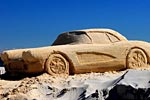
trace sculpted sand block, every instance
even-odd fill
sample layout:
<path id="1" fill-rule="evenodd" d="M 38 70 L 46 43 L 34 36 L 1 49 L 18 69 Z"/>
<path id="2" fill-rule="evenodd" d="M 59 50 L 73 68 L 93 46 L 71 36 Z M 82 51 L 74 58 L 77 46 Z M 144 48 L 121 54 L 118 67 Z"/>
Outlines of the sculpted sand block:
<path id="1" fill-rule="evenodd" d="M 129 68 L 140 68 L 150 63 L 150 44 L 146 42 L 140 41 L 129 41 L 123 36 L 117 32 L 113 30 L 107 29 L 87 29 L 85 30 L 79 30 L 68 32 L 63 33 L 58 36 L 58 37 L 51 46 L 37 48 L 23 49 L 4 51 L 1 56 L 2 60 L 4 61 L 5 67 L 7 72 L 14 73 L 35 73 L 46 72 L 52 75 L 58 75 L 62 74 L 65 75 L 78 73 L 97 72 L 101 72 L 117 70 L 121 70 Z"/>

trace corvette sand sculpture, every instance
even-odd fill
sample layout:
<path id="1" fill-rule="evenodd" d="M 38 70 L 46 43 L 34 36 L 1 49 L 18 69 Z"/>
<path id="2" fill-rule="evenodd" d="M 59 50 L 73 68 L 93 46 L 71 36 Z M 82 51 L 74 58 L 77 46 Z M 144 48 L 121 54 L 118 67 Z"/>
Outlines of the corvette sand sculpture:
<path id="1" fill-rule="evenodd" d="M 1 57 L 2 61 L 4 62 L 4 66 L 7 73 L 15 73 L 20 74 L 24 73 L 29 74 L 46 72 L 50 74 L 51 75 L 61 75 L 61 74 L 65 75 L 81 73 L 93 72 L 97 72 L 116 71 L 123 70 L 129 68 L 133 69 L 136 68 L 140 68 L 150 63 L 150 44 L 146 42 L 140 41 L 129 41 L 123 36 L 117 32 L 113 30 L 109 29 L 86 29 L 84 30 L 77 30 L 60 34 L 51 46 L 35 48 L 22 49 L 10 50 L 2 52 Z"/>

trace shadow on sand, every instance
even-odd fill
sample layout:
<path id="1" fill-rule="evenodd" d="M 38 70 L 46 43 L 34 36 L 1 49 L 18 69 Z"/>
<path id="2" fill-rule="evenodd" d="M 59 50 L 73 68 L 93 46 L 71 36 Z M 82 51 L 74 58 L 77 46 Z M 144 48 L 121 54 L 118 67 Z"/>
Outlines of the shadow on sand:
<path id="1" fill-rule="evenodd" d="M 0 75 L 0 79 L 7 80 L 20 80 L 27 77 L 29 78 L 38 76 L 44 73 L 32 74 L 24 74 L 26 73 L 19 74 L 21 73 L 16 74 L 12 74 L 5 72 L 4 74 Z"/>

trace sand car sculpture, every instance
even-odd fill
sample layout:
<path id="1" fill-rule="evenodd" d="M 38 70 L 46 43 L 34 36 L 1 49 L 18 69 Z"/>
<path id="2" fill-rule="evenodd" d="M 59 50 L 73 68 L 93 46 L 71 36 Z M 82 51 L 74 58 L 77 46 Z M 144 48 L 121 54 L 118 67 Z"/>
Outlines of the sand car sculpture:
<path id="1" fill-rule="evenodd" d="M 60 34 L 51 46 L 37 48 L 21 49 L 12 50 L 4 51 L 1 56 L 2 60 L 3 60 L 6 71 L 6 72 L 11 73 L 35 73 L 46 72 L 52 75 L 67 74 L 65 75 L 72 74 L 80 73 L 95 72 L 103 72 L 116 70 L 115 71 L 123 70 L 129 68 L 140 68 L 149 64 L 150 60 L 150 44 L 146 42 L 140 41 L 129 41 L 123 36 L 117 32 L 113 30 L 109 29 L 86 29 L 84 30 L 79 30 L 68 32 L 67 32 Z"/>

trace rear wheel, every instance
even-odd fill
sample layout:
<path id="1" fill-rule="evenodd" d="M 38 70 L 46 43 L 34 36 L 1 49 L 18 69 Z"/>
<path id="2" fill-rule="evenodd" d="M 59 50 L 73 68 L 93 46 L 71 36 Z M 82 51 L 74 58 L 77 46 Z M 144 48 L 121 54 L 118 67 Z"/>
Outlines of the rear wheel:
<path id="1" fill-rule="evenodd" d="M 46 63 L 46 70 L 48 74 L 49 72 L 49 74 L 54 76 L 59 75 L 69 75 L 69 64 L 67 60 L 60 54 L 51 54 L 47 60 Z"/>
<path id="2" fill-rule="evenodd" d="M 140 49 L 136 48 L 135 48 L 131 50 L 127 56 L 127 68 L 129 68 L 133 69 L 138 68 L 145 67 L 146 64 L 147 66 L 147 57 L 144 51 Z"/>

